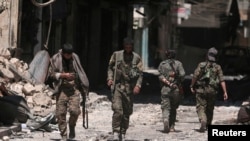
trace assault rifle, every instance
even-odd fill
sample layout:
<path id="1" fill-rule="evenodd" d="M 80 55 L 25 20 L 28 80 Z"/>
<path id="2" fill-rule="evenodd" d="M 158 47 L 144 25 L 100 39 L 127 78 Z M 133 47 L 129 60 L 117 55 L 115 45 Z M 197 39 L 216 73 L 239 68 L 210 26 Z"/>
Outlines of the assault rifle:
<path id="1" fill-rule="evenodd" d="M 113 80 L 113 84 L 111 86 L 111 95 L 113 95 L 115 91 L 116 80 L 117 70 L 117 53 L 115 53 L 116 58 L 114 59 L 116 59 L 115 62 L 114 75 Z"/>
<path id="2" fill-rule="evenodd" d="M 170 65 L 172 69 L 174 72 L 174 76 L 172 76 L 175 80 L 177 77 L 177 84 L 175 84 L 178 88 L 179 89 L 179 93 L 182 94 L 184 94 L 184 92 L 181 82 L 179 75 L 179 72 L 176 71 L 173 65 L 173 62 L 170 62 Z"/>

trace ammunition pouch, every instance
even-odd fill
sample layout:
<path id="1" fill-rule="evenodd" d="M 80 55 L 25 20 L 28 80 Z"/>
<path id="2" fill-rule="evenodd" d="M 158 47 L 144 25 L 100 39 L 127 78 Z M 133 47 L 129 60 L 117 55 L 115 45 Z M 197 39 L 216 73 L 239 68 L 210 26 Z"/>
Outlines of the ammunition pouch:
<path id="1" fill-rule="evenodd" d="M 198 80 L 196 83 L 197 88 L 198 87 L 203 87 L 210 86 L 214 88 L 218 88 L 219 80 L 217 79 L 209 78 L 205 78 L 201 80 Z"/>
<path id="2" fill-rule="evenodd" d="M 210 76 L 210 71 L 205 71 L 203 75 L 200 79 L 200 80 L 204 81 L 208 81 L 210 79 L 211 75 Z"/>
<path id="3" fill-rule="evenodd" d="M 132 68 L 129 73 L 129 78 L 133 79 L 137 79 L 139 76 L 140 75 L 139 72 L 138 68 Z"/>
<path id="4" fill-rule="evenodd" d="M 119 69 L 117 69 L 116 72 L 116 78 L 115 76 L 116 80 L 114 81 L 119 81 L 120 80 L 122 75 L 123 75 L 121 70 Z"/>
<path id="5" fill-rule="evenodd" d="M 217 79 L 212 79 L 209 81 L 209 85 L 215 88 L 217 88 L 219 83 L 219 80 Z"/>

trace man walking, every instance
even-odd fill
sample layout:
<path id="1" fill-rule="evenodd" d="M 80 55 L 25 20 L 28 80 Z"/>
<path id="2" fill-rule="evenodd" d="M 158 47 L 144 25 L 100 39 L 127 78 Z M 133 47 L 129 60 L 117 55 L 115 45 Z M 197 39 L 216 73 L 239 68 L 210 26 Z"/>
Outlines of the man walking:
<path id="1" fill-rule="evenodd" d="M 192 93 L 196 94 L 196 109 L 200 123 L 201 123 L 200 130 L 200 132 L 204 132 L 207 128 L 207 126 L 212 124 L 213 116 L 213 112 L 218 90 L 219 84 L 220 84 L 224 93 L 223 95 L 225 100 L 228 98 L 225 81 L 224 82 L 223 76 L 223 72 L 220 65 L 216 63 L 216 58 L 215 58 L 218 52 L 214 47 L 213 47 L 208 50 L 206 61 L 199 63 L 197 67 L 194 72 L 190 87 Z"/>
<path id="2" fill-rule="evenodd" d="M 161 86 L 161 105 L 163 122 L 164 128 L 164 132 L 166 133 L 171 132 L 169 131 L 174 132 L 175 130 L 174 126 L 175 126 L 176 117 L 177 113 L 177 109 L 180 103 L 181 98 L 180 89 L 179 89 L 184 79 L 185 73 L 185 71 L 181 62 L 180 61 L 175 59 L 176 54 L 175 50 L 168 50 L 167 49 L 166 54 L 167 59 L 161 62 L 158 67 L 159 75 L 159 79 L 162 85 Z"/>
<path id="3" fill-rule="evenodd" d="M 84 103 L 85 101 L 85 96 L 88 92 L 89 86 L 89 82 L 84 70 L 81 65 L 79 57 L 73 52 L 73 48 L 71 44 L 65 43 L 60 51 L 51 58 L 50 76 L 53 78 L 54 82 L 53 82 L 55 90 L 56 102 L 56 117 L 58 121 L 59 130 L 63 140 L 67 140 L 67 125 L 66 116 L 68 111 L 70 115 L 68 123 L 70 131 L 69 132 L 69 139 L 75 138 L 75 128 L 78 117 L 81 113 L 80 106 L 80 97 L 82 96 Z"/>
<path id="4" fill-rule="evenodd" d="M 112 94 L 112 108 L 113 112 L 112 121 L 112 128 L 114 136 L 114 140 L 120 140 L 120 139 L 124 140 L 126 132 L 129 126 L 129 118 L 133 111 L 133 94 L 139 94 L 141 87 L 142 80 L 143 76 L 142 65 L 142 61 L 139 55 L 133 51 L 133 40 L 129 38 L 125 38 L 123 41 L 123 45 L 124 49 L 119 51 L 115 51 L 112 55 L 110 59 L 107 74 L 107 85 L 111 88 Z"/>

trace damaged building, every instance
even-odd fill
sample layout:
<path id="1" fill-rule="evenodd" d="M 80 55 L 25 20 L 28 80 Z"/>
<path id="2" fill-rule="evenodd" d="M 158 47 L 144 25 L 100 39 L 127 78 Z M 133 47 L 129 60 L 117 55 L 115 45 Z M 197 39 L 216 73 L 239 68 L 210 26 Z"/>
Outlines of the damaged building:
<path id="1" fill-rule="evenodd" d="M 0 0 L 0 67 L 1 97 L 17 95 L 25 98 L 25 105 L 29 107 L 25 109 L 29 114 L 19 118 L 21 122 L 25 122 L 36 117 L 50 119 L 55 106 L 55 102 L 52 95 L 53 90 L 46 82 L 46 70 L 49 63 L 47 59 L 58 51 L 63 43 L 68 42 L 72 43 L 81 60 L 83 66 L 90 81 L 90 89 L 93 90 L 105 88 L 106 84 L 106 73 L 110 55 L 115 51 L 122 48 L 121 44 L 124 37 L 128 36 L 133 37 L 135 50 L 142 56 L 144 67 L 145 77 L 143 84 L 146 92 L 149 88 L 154 91 L 158 87 L 158 83 L 152 82 L 152 71 L 154 79 L 157 66 L 165 57 L 164 52 L 168 49 L 177 49 L 177 58 L 182 61 L 187 72 L 188 79 L 198 62 L 202 60 L 206 51 L 209 47 L 214 46 L 219 49 L 231 45 L 243 46 L 249 49 L 249 2 L 245 0 L 139 0 L 34 0 Z M 11 123 L 15 119 L 1 116 L 2 120 L 11 120 L 6 123 Z M 235 84 L 230 82 L 229 90 L 236 91 L 232 86 Z M 248 96 L 242 90 L 242 98 Z M 12 112 L 8 109 L 0 112 Z M 187 78 L 187 86 L 189 87 L 189 82 Z M 239 90 L 244 89 L 242 85 Z"/>

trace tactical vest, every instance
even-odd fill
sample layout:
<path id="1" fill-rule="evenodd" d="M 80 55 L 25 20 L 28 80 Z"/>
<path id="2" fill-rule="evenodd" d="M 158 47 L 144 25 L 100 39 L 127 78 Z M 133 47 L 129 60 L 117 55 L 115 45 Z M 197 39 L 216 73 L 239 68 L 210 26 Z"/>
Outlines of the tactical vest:
<path id="1" fill-rule="evenodd" d="M 129 64 L 125 63 L 124 56 L 124 52 L 122 49 L 121 51 L 117 51 L 115 54 L 117 66 L 117 77 L 116 77 L 118 81 L 130 81 L 128 82 L 135 80 L 139 77 L 139 70 L 137 66 L 138 61 L 137 56 L 138 55 L 133 52 L 131 64 Z"/>

